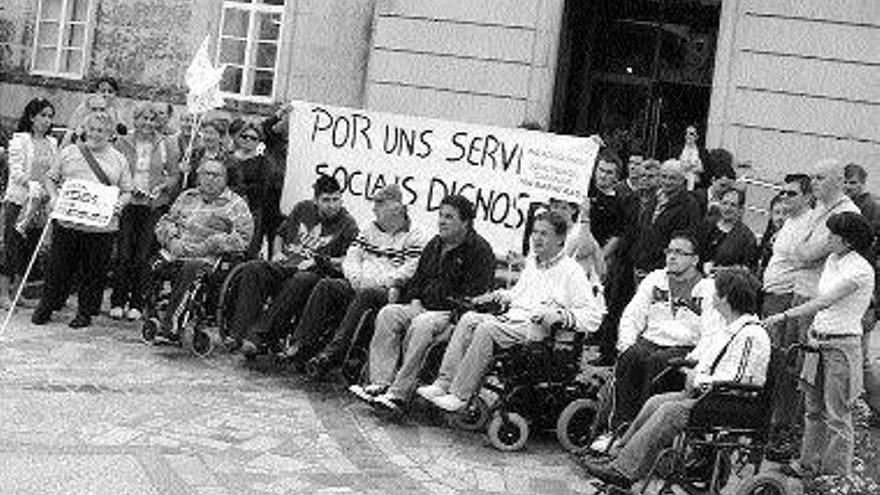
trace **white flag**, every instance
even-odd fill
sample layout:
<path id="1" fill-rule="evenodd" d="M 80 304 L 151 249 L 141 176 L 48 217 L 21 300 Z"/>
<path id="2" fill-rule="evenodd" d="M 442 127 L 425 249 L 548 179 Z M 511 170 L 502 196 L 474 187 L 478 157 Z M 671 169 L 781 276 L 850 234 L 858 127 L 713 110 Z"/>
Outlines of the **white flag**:
<path id="1" fill-rule="evenodd" d="M 223 68 L 214 67 L 210 60 L 208 49 L 209 39 L 207 35 L 185 73 L 185 81 L 189 91 L 187 97 L 187 106 L 190 114 L 200 114 L 212 109 L 222 107 L 225 103 L 220 94 L 219 85 L 222 78 Z"/>

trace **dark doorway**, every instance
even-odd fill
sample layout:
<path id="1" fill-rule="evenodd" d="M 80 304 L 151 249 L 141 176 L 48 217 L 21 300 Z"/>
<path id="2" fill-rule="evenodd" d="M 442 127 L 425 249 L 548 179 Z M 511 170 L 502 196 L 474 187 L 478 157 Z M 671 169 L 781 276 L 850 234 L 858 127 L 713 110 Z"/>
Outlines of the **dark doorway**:
<path id="1" fill-rule="evenodd" d="M 720 17 L 721 0 L 566 0 L 552 126 L 554 132 L 579 135 L 599 134 L 625 157 L 637 150 L 648 156 L 665 159 L 674 155 L 683 143 L 684 129 L 694 123 L 704 136 L 708 116 L 716 41 Z"/>

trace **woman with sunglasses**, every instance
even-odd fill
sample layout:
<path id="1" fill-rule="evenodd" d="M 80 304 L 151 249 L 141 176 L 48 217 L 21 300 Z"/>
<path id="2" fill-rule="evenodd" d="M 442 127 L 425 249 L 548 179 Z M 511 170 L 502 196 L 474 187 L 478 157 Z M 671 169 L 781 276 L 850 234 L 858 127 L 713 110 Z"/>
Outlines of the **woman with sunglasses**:
<path id="1" fill-rule="evenodd" d="M 243 122 L 237 132 L 232 135 L 235 147 L 227 163 L 230 179 L 230 188 L 244 198 L 248 204 L 254 221 L 255 229 L 248 251 L 249 257 L 254 258 L 258 257 L 262 241 L 262 235 L 263 215 L 267 193 L 267 184 L 270 165 L 263 152 L 262 142 L 263 138 L 261 128 L 254 122 Z"/>
<path id="2" fill-rule="evenodd" d="M 27 104 L 19 120 L 17 130 L 9 143 L 9 178 L 2 206 L 4 218 L 4 244 L 2 270 L 0 277 L 0 306 L 8 307 L 13 286 L 17 283 L 24 273 L 30 257 L 37 246 L 42 226 L 32 221 L 36 216 L 36 210 L 22 217 L 26 204 L 38 205 L 49 197 L 40 182 L 57 156 L 58 148 L 56 139 L 49 135 L 55 113 L 54 106 L 45 98 L 35 98 Z"/>

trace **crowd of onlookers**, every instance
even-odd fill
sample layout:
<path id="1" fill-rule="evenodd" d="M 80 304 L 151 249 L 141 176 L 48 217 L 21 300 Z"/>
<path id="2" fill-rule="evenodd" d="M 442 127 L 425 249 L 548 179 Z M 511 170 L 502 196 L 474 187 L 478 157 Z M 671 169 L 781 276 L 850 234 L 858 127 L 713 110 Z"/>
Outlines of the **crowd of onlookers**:
<path id="1" fill-rule="evenodd" d="M 405 409 L 415 394 L 446 411 L 460 411 L 479 390 L 496 349 L 546 337 L 552 328 L 587 333 L 599 351 L 589 366 L 614 366 L 614 402 L 607 430 L 584 465 L 605 481 L 625 485 L 640 477 L 659 447 L 682 428 L 695 397 L 715 380 L 764 384 L 771 348 L 811 341 L 820 352 L 805 357 L 800 376 L 779 376 L 774 417 L 774 449 L 780 458 L 801 454 L 788 468 L 794 476 L 810 471 L 845 473 L 851 470 L 854 404 L 864 385 L 875 416 L 880 410 L 880 378 L 870 366 L 866 337 L 875 325 L 875 265 L 880 212 L 866 188 L 866 167 L 832 160 L 819 161 L 808 173 L 787 175 L 769 205 L 769 219 L 760 239 L 743 221 L 747 193 L 737 180 L 732 153 L 699 147 L 696 127 L 687 127 L 681 152 L 664 162 L 635 153 L 622 157 L 606 146 L 598 155 L 587 201 L 578 204 L 554 198 L 528 222 L 529 250 L 513 288 L 496 287 L 496 254 L 479 232 L 474 204 L 460 195 L 447 196 L 440 205 L 437 225 L 413 225 L 399 187 L 391 183 L 372 193 L 374 219 L 355 218 L 344 208 L 340 183 L 325 175 L 313 182 L 314 197 L 301 199 L 290 212 L 278 212 L 286 155 L 284 109 L 264 121 L 207 119 L 193 136 L 192 120 L 183 118 L 179 130 L 172 127 L 172 106 L 145 102 L 125 121 L 115 98 L 116 82 L 105 78 L 76 111 L 59 143 L 51 131 L 56 108 L 40 97 L 28 103 L 7 146 L 8 178 L 3 199 L 3 256 L 0 299 L 7 308 L 39 243 L 46 247 L 42 293 L 30 321 L 45 325 L 75 291 L 79 297 L 71 327 L 87 327 L 101 310 L 107 273 L 112 272 L 109 317 L 116 319 L 158 318 L 161 335 L 176 338 L 174 313 L 187 297 L 186 289 L 222 255 L 241 252 L 244 260 L 231 296 L 225 346 L 248 357 L 274 352 L 315 378 L 341 365 L 366 313 L 374 315 L 364 382 L 351 386 L 352 393 L 375 407 L 393 412 Z M 119 187 L 120 197 L 112 222 L 102 228 L 54 221 L 47 241 L 39 242 L 61 184 L 68 179 L 83 179 Z M 673 357 L 695 361 L 683 390 L 657 396 L 650 384 Z M 418 383 L 427 352 L 436 342 L 448 342 L 435 382 Z M 169 302 L 161 315 L 154 300 L 164 279 L 174 280 Z"/>

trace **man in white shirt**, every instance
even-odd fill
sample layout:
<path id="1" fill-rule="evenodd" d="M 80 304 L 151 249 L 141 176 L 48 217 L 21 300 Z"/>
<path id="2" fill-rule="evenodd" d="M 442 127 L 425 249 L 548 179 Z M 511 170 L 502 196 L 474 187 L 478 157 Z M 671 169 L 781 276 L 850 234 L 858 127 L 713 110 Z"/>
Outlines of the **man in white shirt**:
<path id="1" fill-rule="evenodd" d="M 651 392 L 652 380 L 667 367 L 670 359 L 683 357 L 699 342 L 713 315 L 711 304 L 713 291 L 712 282 L 704 278 L 697 268 L 699 262 L 698 247 L 692 235 L 685 231 L 673 234 L 666 250 L 666 268 L 651 272 L 639 285 L 636 294 L 624 310 L 620 322 L 617 348 L 620 355 L 615 370 L 615 405 L 611 420 L 612 430 L 631 421 Z"/>
<path id="2" fill-rule="evenodd" d="M 612 448 L 613 459 L 608 463 L 592 458 L 585 459 L 584 464 L 588 472 L 602 481 L 627 490 L 636 480 L 645 476 L 658 455 L 687 425 L 691 409 L 696 405 L 698 398 L 716 382 L 733 382 L 760 386 L 764 386 L 771 353 L 770 340 L 756 316 L 760 283 L 744 269 L 726 269 L 717 273 L 714 284 L 715 292 L 712 304 L 722 318 L 721 329 L 702 341 L 695 354 L 698 358 L 697 365 L 687 373 L 685 390 L 652 396 L 645 404 L 632 424 Z"/>
<path id="3" fill-rule="evenodd" d="M 534 255 L 527 259 L 526 266 L 515 286 L 511 289 L 491 292 L 474 298 L 476 304 L 496 302 L 509 308 L 499 316 L 468 311 L 458 322 L 444 355 L 438 377 L 432 385 L 421 387 L 416 392 L 445 411 L 455 411 L 462 408 L 481 387 L 483 377 L 491 363 L 495 345 L 506 347 L 532 340 L 544 339 L 553 325 L 561 324 L 564 329 L 588 333 L 597 329 L 605 312 L 603 299 L 577 261 L 566 255 L 563 249 L 567 230 L 566 220 L 557 211 L 540 213 L 535 222 L 531 240 Z"/>

